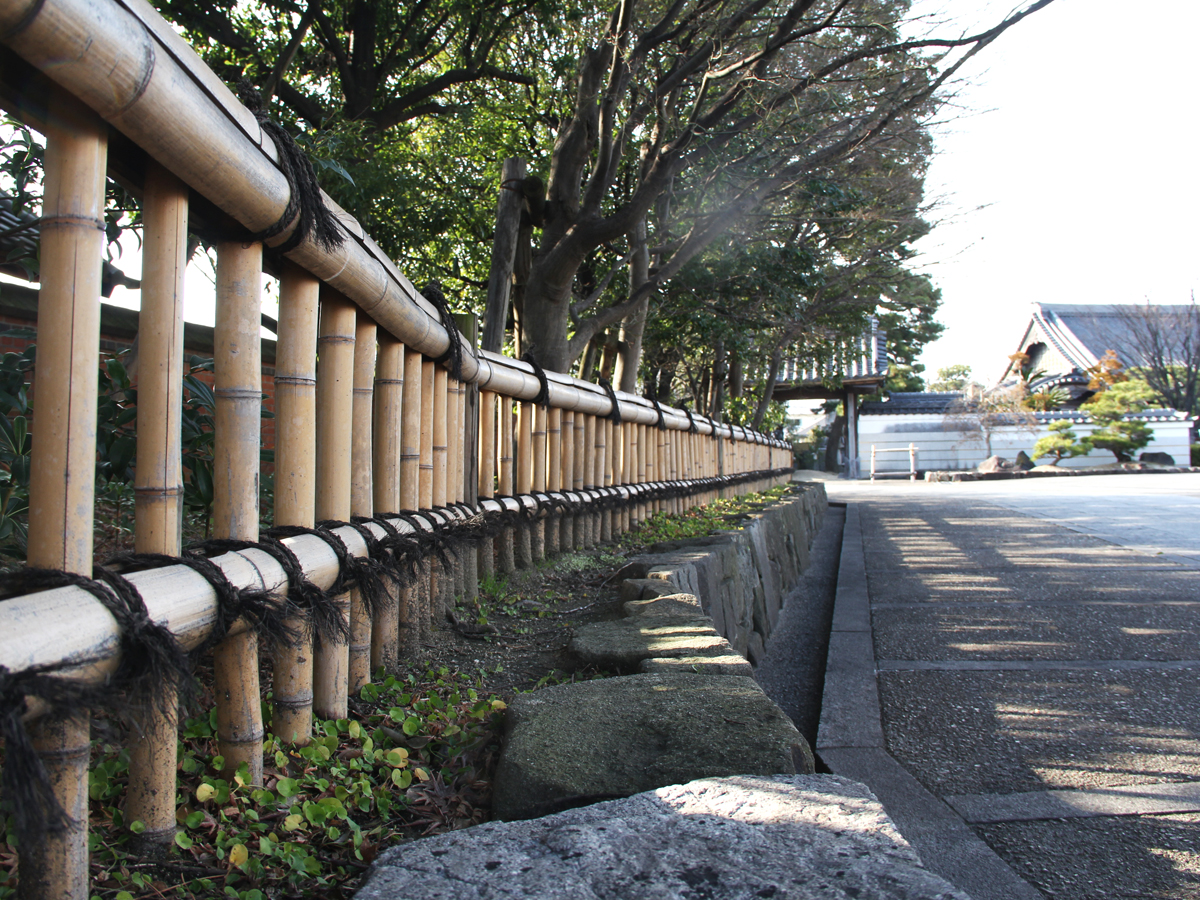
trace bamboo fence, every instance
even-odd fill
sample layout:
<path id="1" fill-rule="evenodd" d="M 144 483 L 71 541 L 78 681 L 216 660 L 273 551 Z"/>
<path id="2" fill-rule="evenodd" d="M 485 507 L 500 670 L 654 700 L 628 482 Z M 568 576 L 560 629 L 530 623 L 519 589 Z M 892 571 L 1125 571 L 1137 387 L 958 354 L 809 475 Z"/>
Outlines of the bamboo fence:
<path id="1" fill-rule="evenodd" d="M 212 634 L 218 738 L 228 770 L 246 764 L 252 782 L 261 782 L 263 726 L 258 678 L 260 655 L 269 655 L 273 673 L 273 730 L 283 741 L 301 745 L 311 738 L 313 717 L 344 718 L 350 692 L 412 652 L 455 595 L 473 596 L 481 577 L 616 537 L 659 509 L 677 511 L 771 483 L 790 467 L 791 448 L 781 441 L 553 372 L 472 346 L 382 253 L 356 221 L 326 199 L 347 239 L 332 251 L 305 237 L 277 258 L 281 278 L 276 373 L 275 525 L 295 529 L 280 541 L 316 589 L 335 589 L 350 640 L 304 636 L 266 649 L 244 616 L 225 622 L 219 588 L 191 564 L 166 564 L 129 573 L 151 620 L 168 628 L 185 651 L 206 645 Z M 104 179 L 116 169 L 141 192 L 145 217 L 136 482 L 136 549 L 178 558 L 183 474 L 180 452 L 183 279 L 191 194 L 219 213 L 230 238 L 219 243 L 215 355 L 214 534 L 248 544 L 211 560 L 235 589 L 260 589 L 281 605 L 290 579 L 277 555 L 259 548 L 261 354 L 259 289 L 264 253 L 292 236 L 297 220 L 263 244 L 253 237 L 277 224 L 292 192 L 274 146 L 255 118 L 144 0 L 0 0 L 0 75 L 10 112 L 47 136 L 36 373 L 37 421 L 32 455 L 29 564 L 91 577 Z M 43 667 L 74 684 L 104 684 L 120 663 L 122 632 L 117 619 L 85 588 L 71 584 L 0 601 L 0 677 Z M 20 851 L 22 896 L 87 899 L 88 716 L 57 718 L 33 695 L 24 722 L 72 826 Z M 479 517 L 504 524 L 443 565 L 427 557 L 413 579 L 394 586 L 370 610 L 358 587 L 342 592 L 343 558 L 364 558 L 371 540 L 438 531 L 450 537 Z M 132 739 L 128 817 L 145 822 L 144 841 L 173 840 L 176 723 L 172 697 Z M 111 136 L 138 150 L 131 158 L 108 159 Z M 461 367 L 452 373 L 445 362 L 453 343 L 461 348 Z M 304 613 L 291 612 L 291 625 L 306 626 Z"/>

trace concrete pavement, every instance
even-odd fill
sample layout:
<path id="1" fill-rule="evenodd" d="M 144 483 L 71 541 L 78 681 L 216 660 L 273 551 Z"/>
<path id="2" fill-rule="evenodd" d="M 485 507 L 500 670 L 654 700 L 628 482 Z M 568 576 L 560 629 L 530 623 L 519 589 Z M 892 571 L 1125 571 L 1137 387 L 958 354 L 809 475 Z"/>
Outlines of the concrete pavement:
<path id="1" fill-rule="evenodd" d="M 980 900 L 1019 898 L 1200 898 L 1200 527 L 1200 475 L 1143 475 L 984 483 L 828 483 L 831 501 L 848 503 L 817 752 L 833 772 L 867 782 L 928 866 Z"/>

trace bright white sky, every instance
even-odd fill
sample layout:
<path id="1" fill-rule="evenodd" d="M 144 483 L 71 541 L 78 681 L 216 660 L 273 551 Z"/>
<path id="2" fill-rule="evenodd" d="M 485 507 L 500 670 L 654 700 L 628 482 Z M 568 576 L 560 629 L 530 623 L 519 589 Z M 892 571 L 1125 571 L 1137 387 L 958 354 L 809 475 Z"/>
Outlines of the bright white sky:
<path id="1" fill-rule="evenodd" d="M 1059 0 L 1020 23 L 970 62 L 960 100 L 966 114 L 941 129 L 926 196 L 944 198 L 937 229 L 918 244 L 926 270 L 943 292 L 944 336 L 922 354 L 928 380 L 942 366 L 967 363 L 978 380 L 993 384 L 1016 349 L 1032 301 L 1074 303 L 1185 303 L 1200 281 L 1200 175 L 1198 111 L 1200 80 L 1195 42 L 1200 30 L 1200 3 L 1178 0 L 1133 3 L 1114 0 Z M 1011 6 L 987 0 L 942 0 L 936 5 L 960 17 L 973 7 L 980 23 L 999 21 Z"/>

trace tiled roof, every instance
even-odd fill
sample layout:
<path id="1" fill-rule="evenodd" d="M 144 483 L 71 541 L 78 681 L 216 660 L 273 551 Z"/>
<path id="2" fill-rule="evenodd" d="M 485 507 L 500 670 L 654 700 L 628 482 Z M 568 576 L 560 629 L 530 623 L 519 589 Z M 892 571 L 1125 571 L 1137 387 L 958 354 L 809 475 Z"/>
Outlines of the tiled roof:
<path id="1" fill-rule="evenodd" d="M 963 392 L 892 392 L 886 400 L 864 402 L 860 408 L 860 415 L 942 414 L 946 412 L 952 404 L 963 397 Z"/>

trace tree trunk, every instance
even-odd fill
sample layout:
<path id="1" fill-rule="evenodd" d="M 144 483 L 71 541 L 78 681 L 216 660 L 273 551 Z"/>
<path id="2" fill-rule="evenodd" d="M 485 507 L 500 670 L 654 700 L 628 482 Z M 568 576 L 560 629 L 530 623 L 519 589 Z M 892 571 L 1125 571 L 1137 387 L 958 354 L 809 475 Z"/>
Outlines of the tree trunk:
<path id="1" fill-rule="evenodd" d="M 744 392 L 744 365 L 740 356 L 736 352 L 730 354 L 729 363 L 729 392 L 731 397 L 736 398 L 742 397 Z"/>
<path id="2" fill-rule="evenodd" d="M 834 473 L 838 472 L 838 451 L 845 425 L 845 420 L 843 416 L 837 416 L 830 427 L 825 454 L 824 471 Z"/>
<path id="3" fill-rule="evenodd" d="M 642 344 L 649 301 L 649 295 L 643 298 L 636 311 L 624 321 L 620 334 L 621 342 L 617 370 L 618 389 L 628 393 L 637 393 L 637 379 L 642 350 Z M 638 222 L 630 236 L 632 251 L 629 267 L 629 289 L 631 294 L 648 281 L 649 256 L 648 252 L 646 223 L 643 219 Z"/>
<path id="4" fill-rule="evenodd" d="M 712 374 L 712 395 L 708 416 L 717 421 L 722 421 L 724 399 L 725 381 L 727 374 L 726 363 L 727 359 L 723 340 L 718 339 L 716 346 Z"/>
<path id="5" fill-rule="evenodd" d="M 772 399 L 777 376 L 782 364 L 782 351 L 777 348 L 771 356 L 767 374 L 761 392 L 760 398 L 753 419 L 751 427 L 757 431 L 762 431 L 763 422 Z"/>
<path id="6" fill-rule="evenodd" d="M 501 186 L 497 203 L 496 222 L 481 349 L 499 353 L 503 345 L 508 316 L 513 274 L 521 222 L 523 194 L 513 186 L 525 178 L 526 166 L 524 160 L 515 157 L 506 159 L 503 164 Z"/>

